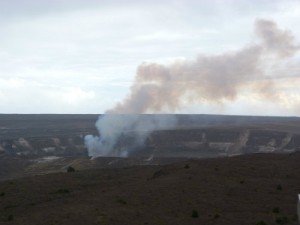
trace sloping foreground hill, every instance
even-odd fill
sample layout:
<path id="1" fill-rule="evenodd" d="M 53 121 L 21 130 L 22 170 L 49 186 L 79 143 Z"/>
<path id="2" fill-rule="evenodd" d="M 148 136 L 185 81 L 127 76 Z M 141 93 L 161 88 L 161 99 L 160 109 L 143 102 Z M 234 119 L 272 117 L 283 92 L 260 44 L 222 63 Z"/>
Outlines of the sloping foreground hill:
<path id="1" fill-rule="evenodd" d="M 292 154 L 259 154 L 239 156 L 228 158 L 204 159 L 193 160 L 161 166 L 137 166 L 126 168 L 77 171 L 70 173 L 61 173 L 36 176 L 0 182 L 0 224 L 18 224 L 71 225 L 104 224 L 135 225 L 148 224 L 159 225 L 170 224 L 174 225 L 191 224 L 253 225 L 274 224 L 297 224 L 296 208 L 297 200 L 297 195 L 300 191 L 300 153 Z"/>
<path id="2" fill-rule="evenodd" d="M 180 161 L 186 160 L 186 158 L 177 158 L 175 157 L 167 158 L 165 157 L 163 158 L 135 157 L 122 158 L 118 157 L 100 157 L 92 159 L 89 157 L 58 157 L 54 156 L 42 157 L 28 157 L 20 156 L 4 155 L 0 156 L 0 182 L 6 180 L 10 180 L 25 177 L 55 173 L 66 172 L 70 166 L 78 170 L 87 170 L 105 168 L 120 168 L 136 166 L 161 165 L 169 164 Z"/>

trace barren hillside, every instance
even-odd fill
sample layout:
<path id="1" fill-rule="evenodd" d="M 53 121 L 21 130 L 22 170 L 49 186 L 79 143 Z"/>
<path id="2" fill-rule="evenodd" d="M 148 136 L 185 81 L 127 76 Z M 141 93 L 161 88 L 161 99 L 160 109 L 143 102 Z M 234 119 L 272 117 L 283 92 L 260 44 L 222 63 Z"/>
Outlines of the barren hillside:
<path id="1" fill-rule="evenodd" d="M 300 191 L 300 154 L 257 154 L 227 158 L 188 160 L 163 166 L 137 166 L 115 169 L 100 169 L 77 171 L 70 173 L 58 173 L 0 182 L 0 224 L 43 224 L 47 225 L 56 224 L 64 225 L 107 224 L 166 224 L 217 224 L 227 225 L 237 224 L 244 225 L 281 224 L 297 224 L 296 210 L 297 196 Z"/>

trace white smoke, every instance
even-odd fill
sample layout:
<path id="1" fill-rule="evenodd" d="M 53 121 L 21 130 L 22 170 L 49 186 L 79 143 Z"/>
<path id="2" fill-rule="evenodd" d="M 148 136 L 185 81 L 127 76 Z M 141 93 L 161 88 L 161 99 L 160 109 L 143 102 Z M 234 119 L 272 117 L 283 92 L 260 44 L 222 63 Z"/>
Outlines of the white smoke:
<path id="1" fill-rule="evenodd" d="M 85 142 L 90 156 L 94 157 L 111 155 L 116 156 L 126 156 L 137 147 L 142 145 L 148 134 L 157 129 L 166 129 L 174 126 L 176 123 L 176 118 L 155 116 L 146 118 L 139 114 L 150 113 L 155 113 L 165 111 L 174 111 L 182 106 L 182 102 L 186 101 L 199 103 L 204 102 L 221 103 L 226 100 L 234 101 L 242 91 L 247 90 L 252 92 L 265 99 L 281 101 L 282 92 L 281 94 L 275 82 L 271 79 L 272 75 L 265 72 L 268 68 L 279 63 L 292 56 L 300 49 L 299 45 L 295 44 L 294 38 L 290 32 L 279 29 L 274 21 L 264 20 L 257 20 L 255 24 L 255 33 L 258 39 L 258 43 L 249 45 L 236 52 L 231 52 L 213 56 L 201 55 L 192 60 L 185 60 L 177 61 L 168 66 L 155 63 L 148 64 L 143 64 L 138 67 L 135 79 L 128 96 L 121 102 L 101 116 L 96 124 L 100 137 L 96 137 L 89 135 L 85 137 Z M 130 133 L 134 133 L 134 139 L 128 147 L 118 146 L 118 142 L 122 136 Z"/>
<path id="2" fill-rule="evenodd" d="M 89 135 L 85 136 L 85 144 L 88 148 L 89 156 L 93 157 L 106 156 L 115 156 L 126 157 L 131 152 L 142 146 L 148 134 L 155 130 L 167 129 L 171 128 L 175 125 L 177 121 L 175 116 L 165 115 L 167 116 L 159 115 L 151 115 L 151 116 L 136 114 L 106 114 L 99 117 L 98 121 L 96 122 L 96 126 L 101 137 Z M 117 142 L 119 141 L 124 141 L 121 143 Z"/>

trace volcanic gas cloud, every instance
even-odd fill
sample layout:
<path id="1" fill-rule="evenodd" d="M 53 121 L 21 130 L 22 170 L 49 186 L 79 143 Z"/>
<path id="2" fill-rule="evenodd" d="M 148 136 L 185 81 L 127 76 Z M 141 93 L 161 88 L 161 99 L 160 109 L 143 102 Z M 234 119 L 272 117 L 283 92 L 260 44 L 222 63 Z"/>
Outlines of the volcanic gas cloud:
<path id="1" fill-rule="evenodd" d="M 255 25 L 255 34 L 257 39 L 255 43 L 250 44 L 239 50 L 218 55 L 198 55 L 195 59 L 187 60 L 179 60 L 167 66 L 155 63 L 143 63 L 137 69 L 135 80 L 127 97 L 113 108 L 107 111 L 104 115 L 100 116 L 96 124 L 100 136 L 86 135 L 85 142 L 91 157 L 105 156 L 126 156 L 138 146 L 142 145 L 147 135 L 153 130 L 170 128 L 176 124 L 176 118 L 154 116 L 149 120 L 140 119 L 142 113 L 158 113 L 164 111 L 173 112 L 184 106 L 184 102 L 193 103 L 209 102 L 213 104 L 221 104 L 225 101 L 235 101 L 241 93 L 253 93 L 263 99 L 272 101 L 276 100 L 279 104 L 283 104 L 287 95 L 279 82 L 272 78 L 278 75 L 278 71 L 271 69 L 279 65 L 283 65 L 300 50 L 300 46 L 295 41 L 290 31 L 279 29 L 275 22 L 267 20 L 256 20 Z M 125 132 L 135 132 L 136 136 L 135 140 L 127 148 L 116 148 L 117 141 Z M 299 101 L 296 106 L 300 107 Z"/>

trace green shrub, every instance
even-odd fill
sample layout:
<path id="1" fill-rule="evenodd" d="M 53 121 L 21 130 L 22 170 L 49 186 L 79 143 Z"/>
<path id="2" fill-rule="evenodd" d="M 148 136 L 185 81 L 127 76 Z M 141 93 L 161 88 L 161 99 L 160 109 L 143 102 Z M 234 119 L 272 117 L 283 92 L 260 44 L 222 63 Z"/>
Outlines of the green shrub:
<path id="1" fill-rule="evenodd" d="M 67 189 L 59 189 L 55 192 L 53 193 L 60 194 L 67 194 L 71 192 Z"/>
<path id="2" fill-rule="evenodd" d="M 288 224 L 289 223 L 289 219 L 285 216 L 281 216 L 283 217 L 277 217 L 276 219 L 276 223 L 281 225 Z"/>
<path id="3" fill-rule="evenodd" d="M 256 225 L 266 225 L 266 223 L 262 220 L 258 222 L 257 221 Z"/>
<path id="4" fill-rule="evenodd" d="M 214 216 L 214 219 L 218 219 L 220 216 L 217 212 Z"/>
<path id="5" fill-rule="evenodd" d="M 198 210 L 193 210 L 192 213 L 192 218 L 198 218 L 199 216 L 198 212 L 196 211 Z"/>
<path id="6" fill-rule="evenodd" d="M 278 214 L 280 211 L 278 207 L 274 207 L 276 208 L 273 208 L 272 212 Z"/>
<path id="7" fill-rule="evenodd" d="M 75 172 L 75 169 L 71 166 L 70 165 L 67 169 L 67 172 Z"/>
<path id="8" fill-rule="evenodd" d="M 122 199 L 118 199 L 117 202 L 121 204 L 126 205 L 128 203 L 126 201 Z"/>
<path id="9" fill-rule="evenodd" d="M 277 190 L 281 191 L 282 189 L 282 187 L 279 183 L 277 186 Z"/>
<path id="10" fill-rule="evenodd" d="M 17 205 L 15 204 L 8 204 L 10 205 L 6 205 L 6 206 L 2 208 L 5 210 L 13 209 L 17 207 Z"/>
<path id="11" fill-rule="evenodd" d="M 154 172 L 154 173 L 151 178 L 151 179 L 155 179 L 164 175 L 165 175 L 165 172 L 161 169 L 157 170 L 159 171 Z"/>
<path id="12" fill-rule="evenodd" d="M 9 215 L 7 219 L 7 221 L 11 221 L 14 220 L 14 216 L 13 215 Z"/>

